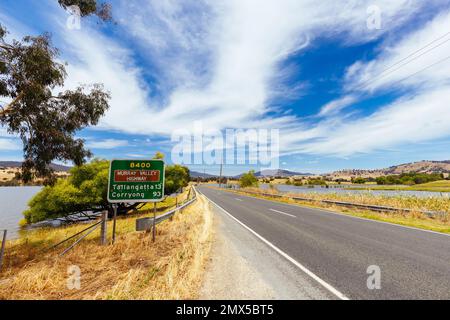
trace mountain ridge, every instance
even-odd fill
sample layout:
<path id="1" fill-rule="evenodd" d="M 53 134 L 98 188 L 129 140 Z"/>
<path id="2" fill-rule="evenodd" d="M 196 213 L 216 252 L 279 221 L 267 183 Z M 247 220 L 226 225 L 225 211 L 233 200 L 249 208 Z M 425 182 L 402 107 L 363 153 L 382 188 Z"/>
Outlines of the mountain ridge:
<path id="1" fill-rule="evenodd" d="M 362 177 L 373 177 L 389 175 L 398 175 L 404 173 L 416 172 L 417 173 L 450 173 L 450 160 L 437 161 L 433 160 L 423 160 L 421 161 L 413 162 L 396 165 L 385 168 L 379 169 L 346 169 L 333 172 L 327 175 L 337 177 L 349 176 Z"/>

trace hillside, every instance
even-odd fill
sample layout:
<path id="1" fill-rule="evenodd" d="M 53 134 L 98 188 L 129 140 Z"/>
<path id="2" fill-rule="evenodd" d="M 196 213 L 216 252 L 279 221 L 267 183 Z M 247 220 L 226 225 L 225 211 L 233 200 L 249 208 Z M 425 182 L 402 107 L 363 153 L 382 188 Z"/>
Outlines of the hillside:
<path id="1" fill-rule="evenodd" d="M 375 178 L 380 176 L 391 175 L 406 173 L 410 172 L 425 173 L 439 173 L 450 174 L 450 160 L 442 161 L 427 161 L 422 161 L 397 165 L 382 169 L 367 170 L 349 169 L 334 172 L 328 175 L 333 178 L 342 178 L 347 179 L 353 177 L 363 177 L 367 178 L 370 177 Z"/>
<path id="2" fill-rule="evenodd" d="M 288 178 L 286 177 L 301 176 L 311 176 L 313 175 L 309 173 L 305 173 L 295 172 L 291 171 L 282 169 L 267 169 L 261 171 L 255 172 L 255 176 L 258 177 L 283 177 Z M 244 174 L 240 174 L 240 175 L 235 176 L 235 178 L 239 178 Z"/>
<path id="3" fill-rule="evenodd" d="M 21 185 L 22 183 L 16 180 L 16 174 L 20 174 L 21 170 L 22 162 L 16 161 L 0 161 L 0 186 L 12 186 Z M 57 176 L 62 177 L 68 176 L 70 167 L 56 164 L 51 164 L 50 166 L 55 172 Z M 38 180 L 31 183 L 31 184 L 35 185 L 35 184 L 39 185 L 42 181 Z"/>
<path id="4" fill-rule="evenodd" d="M 16 161 L 0 161 L 0 168 L 19 168 L 22 166 L 22 162 Z M 71 167 L 62 165 L 54 164 L 52 163 L 50 166 L 53 170 L 61 172 L 63 171 L 65 172 L 69 171 Z"/>
<path id="5" fill-rule="evenodd" d="M 218 175 L 213 175 L 205 173 L 201 173 L 196 171 L 190 171 L 190 177 L 193 178 L 211 178 L 218 177 Z"/>

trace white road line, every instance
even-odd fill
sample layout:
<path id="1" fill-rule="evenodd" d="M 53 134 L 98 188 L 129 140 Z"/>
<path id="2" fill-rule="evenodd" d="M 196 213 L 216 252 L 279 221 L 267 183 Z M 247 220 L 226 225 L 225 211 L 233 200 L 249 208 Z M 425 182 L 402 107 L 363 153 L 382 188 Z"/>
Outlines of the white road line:
<path id="1" fill-rule="evenodd" d="M 245 197 L 258 200 L 266 201 L 277 204 L 282 205 L 293 207 L 310 209 L 311 210 L 318 211 L 322 213 L 328 213 L 348 218 L 355 219 L 363 220 L 368 222 L 385 224 L 390 225 L 396 227 L 410 229 L 418 231 L 430 233 L 442 236 L 450 237 L 450 234 L 435 231 L 409 226 L 397 224 L 385 221 L 375 220 L 367 218 L 349 215 L 347 214 L 331 211 L 324 208 L 318 208 L 314 207 L 304 206 L 300 204 L 295 204 L 285 203 L 273 200 L 265 199 L 247 195 L 241 195 Z M 228 192 L 227 190 L 223 192 Z"/>
<path id="2" fill-rule="evenodd" d="M 244 200 L 237 198 L 234 199 L 237 201 L 241 201 L 242 202 Z"/>
<path id="3" fill-rule="evenodd" d="M 296 218 L 296 216 L 291 214 L 290 214 L 280 211 L 273 209 L 268 209 L 271 211 L 285 215 Z"/>
<path id="4" fill-rule="evenodd" d="M 322 279 L 316 275 L 293 258 L 280 249 L 260 235 L 249 227 L 240 221 L 220 206 L 205 195 L 204 195 L 207 199 L 215 205 L 231 218 L 233 219 L 246 229 L 249 231 L 266 244 L 277 252 L 282 256 L 292 263 L 301 270 L 320 284 L 329 291 L 342 300 L 349 300 L 349 298 Z"/>

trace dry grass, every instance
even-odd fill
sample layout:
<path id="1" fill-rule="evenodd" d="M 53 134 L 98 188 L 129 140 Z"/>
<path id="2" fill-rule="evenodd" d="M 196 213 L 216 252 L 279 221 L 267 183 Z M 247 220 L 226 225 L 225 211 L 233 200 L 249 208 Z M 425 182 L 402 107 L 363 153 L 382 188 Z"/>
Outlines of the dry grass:
<path id="1" fill-rule="evenodd" d="M 21 240 L 8 244 L 7 252 L 11 254 L 7 257 L 6 268 L 1 275 L 0 286 L 0 299 L 197 299 L 205 264 L 211 245 L 212 216 L 208 202 L 200 195 L 199 200 L 174 217 L 172 221 L 166 221 L 157 226 L 157 235 L 156 242 L 152 244 L 150 234 L 134 232 L 135 218 L 119 219 L 117 225 L 117 237 L 115 246 L 98 246 L 99 231 L 95 231 L 71 251 L 63 257 L 57 257 L 61 249 L 43 254 L 38 253 L 40 249 L 80 230 L 86 226 L 74 226 L 60 229 L 42 230 L 38 231 L 26 241 Z M 81 269 L 81 290 L 69 290 L 67 286 L 68 276 L 68 268 L 74 264 Z M 108 224 L 109 232 L 112 224 Z"/>
<path id="2" fill-rule="evenodd" d="M 331 211 L 370 219 L 419 228 L 450 234 L 450 221 L 449 217 L 450 209 L 450 200 L 447 198 L 427 198 L 407 197 L 401 196 L 397 197 L 375 196 L 371 194 L 357 194 L 353 195 L 339 194 L 320 194 L 316 193 L 300 194 L 286 194 L 289 196 L 297 196 L 317 200 L 317 202 L 303 201 L 299 201 L 286 198 L 275 198 L 268 196 L 263 196 L 262 193 L 271 194 L 279 194 L 276 189 L 263 190 L 256 188 L 246 188 L 243 192 L 236 190 L 227 190 L 231 192 L 241 193 L 273 201 L 300 205 L 315 208 L 324 208 Z M 349 202 L 370 205 L 388 206 L 413 210 L 413 212 L 378 212 L 354 208 L 348 208 L 330 204 L 326 204 L 319 202 L 321 200 L 328 200 Z M 421 210 L 425 210 L 442 212 L 443 214 L 432 218 L 420 213 Z M 251 190 L 251 194 L 245 192 Z"/>

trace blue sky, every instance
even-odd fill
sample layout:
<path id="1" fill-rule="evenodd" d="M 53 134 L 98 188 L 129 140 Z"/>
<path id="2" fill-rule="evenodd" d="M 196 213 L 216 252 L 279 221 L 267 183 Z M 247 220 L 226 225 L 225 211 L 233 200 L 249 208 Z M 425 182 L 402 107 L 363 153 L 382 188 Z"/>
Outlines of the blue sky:
<path id="1" fill-rule="evenodd" d="M 69 14 L 60 8 L 54 0 L 1 0 L 0 5 L 0 23 L 8 28 L 10 39 L 50 31 L 63 59 L 67 64 L 68 78 L 64 89 L 72 88 L 81 83 L 103 83 L 112 95 L 111 108 L 97 127 L 83 130 L 79 134 L 98 158 L 146 158 L 158 151 L 164 152 L 171 163 L 172 135 L 178 130 L 192 130 L 193 122 L 200 121 L 205 129 L 280 129 L 280 167 L 303 172 L 325 172 L 347 168 L 378 168 L 411 161 L 450 159 L 450 29 L 450 1 L 438 0 L 425 1 L 413 0 L 352 1 L 264 0 L 111 1 L 116 24 L 102 24 L 92 17 L 83 19 L 79 29 L 67 28 Z M 0 160 L 18 160 L 22 159 L 20 142 L 3 128 L 0 132 Z M 247 164 L 226 166 L 225 174 L 236 174 L 253 167 Z M 218 166 L 192 165 L 191 169 L 217 174 Z"/>

